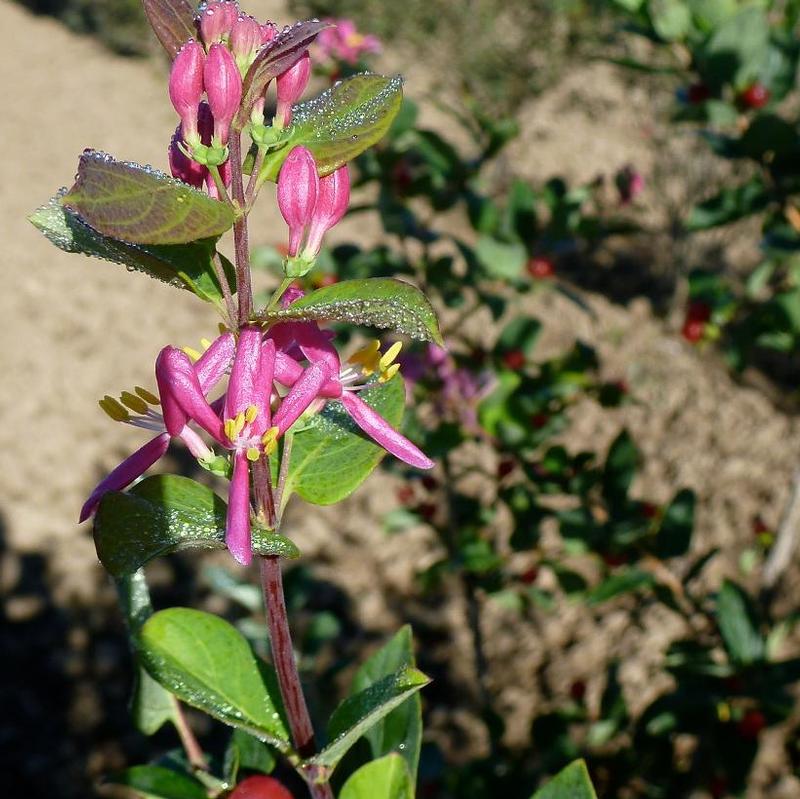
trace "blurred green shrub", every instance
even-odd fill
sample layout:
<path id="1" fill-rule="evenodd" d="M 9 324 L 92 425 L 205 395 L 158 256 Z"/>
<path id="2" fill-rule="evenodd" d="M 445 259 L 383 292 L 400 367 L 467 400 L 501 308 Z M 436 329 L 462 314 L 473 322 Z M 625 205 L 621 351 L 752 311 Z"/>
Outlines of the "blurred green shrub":
<path id="1" fill-rule="evenodd" d="M 126 55 L 142 55 L 150 51 L 152 40 L 140 0 L 17 0 L 21 4 L 35 13 L 50 15 L 60 20 L 73 31 L 94 35 L 114 52 Z"/>

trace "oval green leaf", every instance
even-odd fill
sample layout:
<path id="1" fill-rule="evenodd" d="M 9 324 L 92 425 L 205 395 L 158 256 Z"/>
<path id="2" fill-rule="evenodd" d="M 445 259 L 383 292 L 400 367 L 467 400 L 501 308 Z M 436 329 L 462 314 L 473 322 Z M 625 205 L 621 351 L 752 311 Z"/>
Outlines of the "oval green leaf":
<path id="1" fill-rule="evenodd" d="M 161 766 L 143 765 L 129 768 L 123 771 L 112 774 L 106 779 L 109 784 L 126 786 L 134 790 L 138 794 L 149 799 L 207 799 L 207 792 L 202 783 L 187 775 Z"/>
<path id="2" fill-rule="evenodd" d="M 339 795 L 339 799 L 414 799 L 413 781 L 410 777 L 404 761 L 399 755 L 391 754 L 363 766 L 350 776 L 344 785 Z"/>
<path id="3" fill-rule="evenodd" d="M 119 161 L 102 152 L 87 150 L 81 155 L 75 185 L 62 199 L 63 203 L 78 214 L 83 221 L 102 234 L 127 242 L 138 244 L 181 244 L 220 235 L 232 227 L 235 220 L 232 205 L 214 199 L 202 192 L 157 170 L 129 162 Z"/>
<path id="4" fill-rule="evenodd" d="M 190 38 L 197 38 L 197 31 L 194 24 L 194 7 L 186 0 L 143 0 L 144 11 L 156 36 L 172 60 L 183 46 Z"/>
<path id="5" fill-rule="evenodd" d="M 338 321 L 393 330 L 419 340 L 425 340 L 443 344 L 435 311 L 426 296 L 416 287 L 403 281 L 392 278 L 369 278 L 354 280 L 342 281 L 309 293 L 294 302 L 285 309 L 279 309 L 258 317 L 263 321 L 286 320 L 319 320 Z"/>
<path id="6" fill-rule="evenodd" d="M 315 99 L 293 107 L 293 124 L 290 130 L 288 145 L 280 151 L 281 156 L 267 159 L 259 176 L 260 181 L 276 179 L 283 160 L 293 146 L 305 146 L 314 154 L 320 176 L 324 176 L 356 157 L 376 143 L 387 133 L 402 104 L 402 77 L 398 75 L 391 78 L 373 74 L 361 74 L 346 79 L 336 84 Z"/>
<path id="7" fill-rule="evenodd" d="M 386 454 L 384 450 L 365 436 L 349 417 L 340 402 L 328 402 L 322 412 L 311 418 L 306 426 L 294 433 L 290 470 L 284 494 L 285 499 L 293 492 L 312 504 L 326 505 L 336 503 L 350 494 L 366 479 Z M 398 375 L 385 384 L 375 383 L 359 395 L 393 426 L 398 427 L 402 420 L 405 402 L 405 392 L 402 378 Z"/>
<path id="8" fill-rule="evenodd" d="M 214 615 L 187 608 L 169 608 L 153 615 L 142 627 L 138 641 L 140 656 L 145 667 L 156 680 L 183 701 L 206 712 L 224 723 L 244 730 L 284 751 L 288 750 L 289 737 L 282 715 L 278 712 L 279 702 L 272 699 L 278 695 L 264 663 L 259 662 L 246 640 L 232 625 Z"/>
<path id="9" fill-rule="evenodd" d="M 94 538 L 99 559 L 113 576 L 118 577 L 133 573 L 153 558 L 187 548 L 214 549 L 224 548 L 227 505 L 211 489 L 188 478 L 176 475 L 156 475 L 144 479 L 126 493 L 112 492 L 103 497 L 95 517 Z M 261 555 L 297 558 L 300 551 L 290 540 L 276 533 L 253 526 L 253 551 Z"/>
<path id="10" fill-rule="evenodd" d="M 560 772 L 542 788 L 533 795 L 532 799 L 597 799 L 585 762 L 578 759 L 566 767 Z"/>
<path id="11" fill-rule="evenodd" d="M 65 252 L 78 253 L 123 265 L 175 286 L 185 288 L 204 300 L 211 302 L 221 302 L 223 295 L 213 265 L 216 237 L 177 245 L 152 245 L 130 244 L 101 234 L 82 221 L 78 214 L 63 206 L 61 200 L 66 188 L 28 218 L 54 245 Z M 234 268 L 223 256 L 223 262 L 231 292 L 236 290 Z"/>

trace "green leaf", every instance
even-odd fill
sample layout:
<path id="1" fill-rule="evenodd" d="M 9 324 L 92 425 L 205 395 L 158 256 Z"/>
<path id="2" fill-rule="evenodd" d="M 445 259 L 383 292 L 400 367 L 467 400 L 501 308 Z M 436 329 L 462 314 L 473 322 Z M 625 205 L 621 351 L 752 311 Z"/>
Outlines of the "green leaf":
<path id="1" fill-rule="evenodd" d="M 754 176 L 745 183 L 735 187 L 724 187 L 720 192 L 696 206 L 692 209 L 686 223 L 687 229 L 691 231 L 705 230 L 730 223 L 764 210 L 770 201 L 770 195 L 760 176 Z"/>
<path id="2" fill-rule="evenodd" d="M 66 252 L 83 254 L 122 265 L 173 285 L 188 289 L 205 301 L 220 302 L 223 296 L 213 268 L 216 239 L 212 238 L 179 245 L 149 245 L 131 244 L 100 234 L 82 221 L 78 215 L 60 204 L 65 189 L 28 218 L 55 246 Z M 231 291 L 236 291 L 233 266 L 221 255 Z"/>
<path id="3" fill-rule="evenodd" d="M 597 605 L 616 597 L 643 588 L 648 588 L 656 584 L 653 575 L 647 572 L 631 568 L 611 576 L 599 584 L 586 595 L 586 600 L 589 605 Z"/>
<path id="4" fill-rule="evenodd" d="M 94 521 L 94 539 L 99 559 L 113 576 L 119 577 L 136 571 L 153 558 L 187 548 L 218 549 L 225 547 L 226 505 L 211 489 L 188 478 L 176 475 L 156 475 L 143 479 L 127 493 L 109 492 L 101 501 Z M 289 558 L 299 557 L 299 549 L 287 538 L 253 525 L 253 551 L 261 555 L 276 555 Z"/>
<path id="5" fill-rule="evenodd" d="M 278 696 L 266 665 L 258 660 L 245 639 L 232 625 L 214 615 L 187 608 L 174 607 L 158 612 L 147 621 L 140 632 L 138 643 L 142 662 L 153 677 L 183 701 L 206 712 L 224 723 L 241 729 L 272 744 L 282 751 L 288 751 L 288 732 L 272 696 Z"/>
<path id="6" fill-rule="evenodd" d="M 744 665 L 749 665 L 764 659 L 765 651 L 764 641 L 759 631 L 759 623 L 751 599 L 740 587 L 731 581 L 725 580 L 718 594 L 716 612 L 718 625 L 727 651 L 734 662 Z"/>
<path id="7" fill-rule="evenodd" d="M 531 317 L 520 316 L 510 321 L 503 329 L 496 346 L 503 351 L 519 350 L 531 357 L 543 326 L 539 320 Z"/>
<path id="8" fill-rule="evenodd" d="M 508 243 L 502 242 L 490 236 L 482 235 L 478 240 L 475 251 L 476 256 L 489 277 L 507 280 L 513 280 L 520 277 L 524 266 L 527 260 L 527 251 L 523 243 Z"/>
<path id="9" fill-rule="evenodd" d="M 243 79 L 242 90 L 242 100 L 238 114 L 234 122 L 234 128 L 240 130 L 249 122 L 252 108 L 256 100 L 263 95 L 267 85 L 271 80 L 287 70 L 303 55 L 319 33 L 326 28 L 330 27 L 330 23 L 313 20 L 297 23 L 283 30 L 260 51 Z"/>
<path id="10" fill-rule="evenodd" d="M 176 718 L 176 702 L 173 696 L 154 680 L 140 664 L 138 654 L 134 648 L 134 657 L 137 668 L 133 693 L 131 701 L 131 712 L 136 728 L 146 735 L 154 735 L 167 721 L 174 722 Z M 153 611 L 144 572 L 140 570 L 116 579 L 119 602 L 127 622 L 132 642 L 134 642 L 142 626 Z"/>
<path id="11" fill-rule="evenodd" d="M 156 36 L 170 57 L 174 59 L 181 48 L 188 40 L 197 37 L 197 30 L 194 23 L 194 6 L 186 0 L 143 0 L 144 11 Z"/>
<path id="12" fill-rule="evenodd" d="M 603 474 L 603 491 L 609 502 L 618 503 L 625 499 L 636 471 L 639 458 L 639 452 L 629 433 L 624 429 L 612 443 L 607 456 Z"/>
<path id="13" fill-rule="evenodd" d="M 660 38 L 668 42 L 681 40 L 691 31 L 691 12 L 687 5 L 681 0 L 649 0 L 648 9 L 653 27 Z"/>
<path id="14" fill-rule="evenodd" d="M 413 787 L 414 781 L 409 775 L 406 764 L 400 756 L 391 754 L 364 765 L 348 778 L 339 794 L 339 799 L 413 799 L 414 795 Z"/>
<path id="15" fill-rule="evenodd" d="M 712 89 L 717 90 L 729 82 L 736 87 L 756 78 L 768 50 L 770 33 L 768 23 L 764 13 L 760 8 L 750 7 L 727 19 L 716 29 L 703 48 L 696 53 L 702 76 Z"/>
<path id="16" fill-rule="evenodd" d="M 666 509 L 656 537 L 656 553 L 659 558 L 668 558 L 684 555 L 689 549 L 694 522 L 695 496 L 691 490 L 683 489 L 676 494 Z"/>
<path id="17" fill-rule="evenodd" d="M 293 123 L 289 136 L 290 146 L 305 146 L 313 153 L 320 176 L 326 175 L 353 159 L 380 140 L 389 129 L 402 104 L 402 76 L 389 78 L 373 74 L 359 74 L 337 83 L 315 99 L 293 107 Z M 262 179 L 275 179 L 279 165 L 265 164 L 273 174 L 260 173 Z"/>
<path id="18" fill-rule="evenodd" d="M 535 793 L 532 799 L 597 799 L 596 794 L 592 785 L 584 760 L 576 760 L 560 772 L 542 788 Z"/>
<path id="19" fill-rule="evenodd" d="M 319 753 L 305 762 L 303 766 L 309 766 L 323 772 L 333 770 L 344 755 L 367 731 L 429 683 L 429 678 L 415 668 L 403 667 L 396 672 L 374 683 L 364 690 L 345 699 L 332 715 L 328 725 L 328 732 L 331 742 Z"/>
<path id="20" fill-rule="evenodd" d="M 416 781 L 422 737 L 421 701 L 418 693 L 390 713 L 367 732 L 365 736 L 370 746 L 373 758 L 378 758 L 396 750 L 405 760 L 413 785 Z M 411 626 L 405 625 L 380 649 L 371 656 L 357 671 L 352 684 L 351 693 L 360 692 L 403 667 L 415 667 Z"/>
<path id="21" fill-rule="evenodd" d="M 268 774 L 274 770 L 276 761 L 272 751 L 261 741 L 241 729 L 234 729 L 225 752 L 224 763 L 224 772 L 226 781 L 230 784 L 236 783 L 240 769 Z"/>
<path id="22" fill-rule="evenodd" d="M 207 799 L 207 793 L 205 787 L 197 780 L 187 775 L 161 766 L 143 765 L 130 768 L 123 771 L 112 774 L 107 778 L 107 782 L 113 785 L 120 785 L 129 787 L 147 799 Z"/>
<path id="23" fill-rule="evenodd" d="M 391 278 L 369 278 L 343 281 L 315 290 L 296 300 L 285 309 L 277 309 L 259 317 L 263 321 L 284 320 L 324 320 L 371 326 L 383 329 L 389 328 L 419 340 L 426 340 L 443 344 L 435 311 L 425 295 L 416 287 L 403 281 Z"/>
<path id="24" fill-rule="evenodd" d="M 312 417 L 306 426 L 294 434 L 290 470 L 284 495 L 287 499 L 290 492 L 294 492 L 307 502 L 324 505 L 336 503 L 350 494 L 366 479 L 386 454 L 384 449 L 366 437 L 349 417 L 340 402 L 328 402 L 322 412 Z M 360 393 L 360 397 L 372 407 L 394 427 L 399 427 L 402 421 L 405 402 L 405 392 L 402 378 L 397 375 L 385 384 L 375 383 Z"/>
<path id="25" fill-rule="evenodd" d="M 231 204 L 214 199 L 200 191 L 159 171 L 133 163 L 118 161 L 107 154 L 88 149 L 81 155 L 75 185 L 62 199 L 63 203 L 78 214 L 83 221 L 102 234 L 131 243 L 168 245 L 185 243 L 220 235 L 232 227 L 235 219 Z"/>

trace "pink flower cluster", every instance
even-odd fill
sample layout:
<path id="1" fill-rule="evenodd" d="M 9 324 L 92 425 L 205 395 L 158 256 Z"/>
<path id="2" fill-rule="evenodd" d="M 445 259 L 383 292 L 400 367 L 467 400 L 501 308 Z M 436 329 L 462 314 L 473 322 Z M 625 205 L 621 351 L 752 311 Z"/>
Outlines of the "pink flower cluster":
<path id="1" fill-rule="evenodd" d="M 383 354 L 375 341 L 353 355 L 344 369 L 329 332 L 321 330 L 316 322 L 282 322 L 265 332 L 257 324 L 244 327 L 236 337 L 226 330 L 193 361 L 188 352 L 168 345 L 159 354 L 155 367 L 158 397 L 143 388 L 123 393 L 118 400 L 107 395 L 99 404 L 114 420 L 151 430 L 156 436 L 114 469 L 93 491 L 81 510 L 80 521 L 92 515 L 106 492 L 124 489 L 164 455 L 172 438 L 181 439 L 195 457 L 210 465 L 217 456 L 199 433 L 205 432 L 214 443 L 231 453 L 232 469 L 225 542 L 235 559 L 245 565 L 251 561 L 251 526 L 250 471 L 276 450 L 277 442 L 303 414 L 319 412 L 328 402 L 338 401 L 358 427 L 387 451 L 416 468 L 429 469 L 434 463 L 359 396 L 369 377 L 385 383 L 400 370 L 395 361 L 401 345 L 396 344 Z M 209 395 L 228 373 L 227 390 L 211 402 Z M 285 306 L 303 295 L 301 290 L 290 288 L 282 299 Z"/>
<path id="2" fill-rule="evenodd" d="M 325 19 L 333 26 L 321 32 L 317 39 L 317 45 L 324 58 L 344 62 L 352 66 L 358 63 L 362 55 L 379 53 L 381 49 L 381 42 L 377 37 L 360 33 L 357 29 L 354 21 L 350 19 Z"/>
<path id="3" fill-rule="evenodd" d="M 198 188 L 205 186 L 211 196 L 220 196 L 217 187 L 209 171 L 209 166 L 218 167 L 226 187 L 230 182 L 230 172 L 226 147 L 232 122 L 239 110 L 242 98 L 243 79 L 261 49 L 276 37 L 278 30 L 272 22 L 261 24 L 251 16 L 240 12 L 235 0 L 214 0 L 200 7 L 197 18 L 198 40 L 189 40 L 176 55 L 171 68 L 169 83 L 169 97 L 180 119 L 169 149 L 169 161 L 173 176 Z M 292 104 L 297 102 L 308 84 L 310 73 L 310 59 L 306 51 L 289 69 L 276 78 L 277 106 L 275 124 L 279 129 L 291 123 Z M 262 123 L 267 87 L 259 99 L 252 110 L 252 118 Z"/>

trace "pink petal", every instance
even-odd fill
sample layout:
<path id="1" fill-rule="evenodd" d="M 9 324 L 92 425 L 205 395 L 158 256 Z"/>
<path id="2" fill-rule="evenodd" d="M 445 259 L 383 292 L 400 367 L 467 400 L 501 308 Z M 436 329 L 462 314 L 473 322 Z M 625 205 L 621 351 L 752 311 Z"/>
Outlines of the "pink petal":
<path id="1" fill-rule="evenodd" d="M 251 404 L 263 411 L 265 391 L 259 381 L 262 357 L 262 336 L 260 327 L 248 326 L 240 331 L 226 396 L 225 419 L 235 418 L 240 412 L 245 411 Z"/>
<path id="2" fill-rule="evenodd" d="M 328 380 L 328 372 L 318 364 L 312 364 L 297 380 L 292 388 L 282 401 L 273 419 L 273 425 L 279 427 L 279 435 L 283 434 L 305 411 L 318 396 L 321 388 Z"/>
<path id="3" fill-rule="evenodd" d="M 249 565 L 252 559 L 250 508 L 249 464 L 244 451 L 235 452 L 232 478 L 230 486 L 226 530 L 226 546 L 236 561 L 243 565 Z"/>
<path id="4" fill-rule="evenodd" d="M 295 322 L 294 326 L 295 340 L 310 363 L 319 363 L 323 365 L 331 377 L 339 375 L 341 364 L 337 350 L 315 322 Z"/>
<path id="5" fill-rule="evenodd" d="M 194 368 L 203 393 L 208 394 L 224 376 L 229 366 L 235 350 L 235 339 L 232 333 L 226 332 L 218 337 L 195 363 Z"/>
<path id="6" fill-rule="evenodd" d="M 123 489 L 145 472 L 166 453 L 170 440 L 170 434 L 162 433 L 151 440 L 121 463 L 103 480 L 98 484 L 82 507 L 79 518 L 79 522 L 85 521 L 95 510 L 104 494 L 111 491 L 118 491 Z"/>
<path id="7" fill-rule="evenodd" d="M 396 457 L 404 462 L 421 469 L 431 469 L 435 464 L 424 453 L 395 429 L 379 414 L 362 399 L 352 392 L 344 392 L 341 401 L 349 415 L 363 431 L 377 443 Z"/>
<path id="8" fill-rule="evenodd" d="M 324 234 L 338 223 L 344 215 L 348 207 L 350 196 L 350 182 L 348 168 L 346 164 L 320 179 L 317 200 L 310 225 L 305 252 L 315 255 L 320 251 Z"/>

